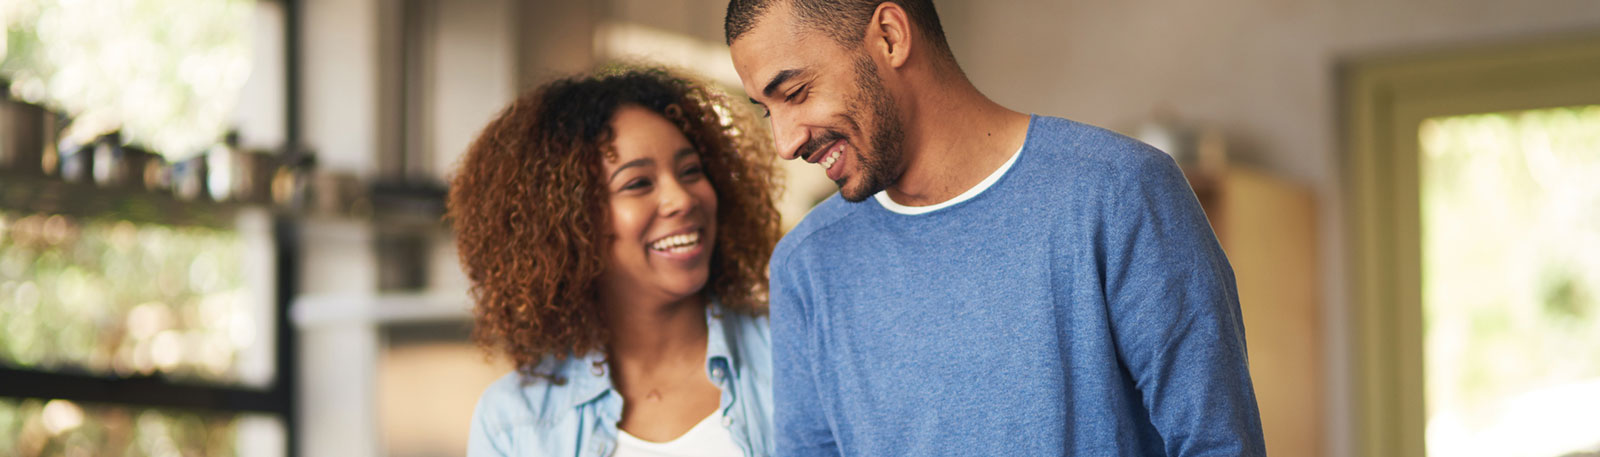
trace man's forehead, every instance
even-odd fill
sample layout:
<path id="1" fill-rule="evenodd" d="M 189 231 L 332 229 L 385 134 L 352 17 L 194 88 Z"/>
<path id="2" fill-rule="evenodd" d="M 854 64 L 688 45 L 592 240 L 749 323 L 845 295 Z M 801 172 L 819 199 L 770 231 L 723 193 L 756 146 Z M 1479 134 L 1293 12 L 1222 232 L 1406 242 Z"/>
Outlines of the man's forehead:
<path id="1" fill-rule="evenodd" d="M 769 82 L 784 72 L 801 69 L 804 55 L 808 54 L 808 44 L 789 21 L 778 19 L 787 14 L 780 11 L 769 11 L 749 31 L 733 41 L 730 48 L 735 67 L 741 78 L 747 92 L 753 97 L 759 96 Z"/>
<path id="2" fill-rule="evenodd" d="M 730 48 L 754 48 L 766 51 L 780 50 L 786 46 L 793 45 L 800 37 L 796 32 L 796 28 L 787 18 L 788 14 L 783 11 L 769 11 L 764 14 L 748 29 L 730 43 Z"/>

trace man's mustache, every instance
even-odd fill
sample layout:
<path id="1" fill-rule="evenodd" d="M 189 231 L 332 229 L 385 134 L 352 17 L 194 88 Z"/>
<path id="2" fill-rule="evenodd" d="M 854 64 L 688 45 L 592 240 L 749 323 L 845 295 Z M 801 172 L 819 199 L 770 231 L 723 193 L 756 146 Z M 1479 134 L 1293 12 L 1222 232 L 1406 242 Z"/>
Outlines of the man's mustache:
<path id="1" fill-rule="evenodd" d="M 809 161 L 809 157 L 813 155 L 821 152 L 821 150 L 837 140 L 848 138 L 843 134 L 833 130 L 826 130 L 823 135 L 813 138 L 802 146 L 798 157 L 803 161 Z"/>

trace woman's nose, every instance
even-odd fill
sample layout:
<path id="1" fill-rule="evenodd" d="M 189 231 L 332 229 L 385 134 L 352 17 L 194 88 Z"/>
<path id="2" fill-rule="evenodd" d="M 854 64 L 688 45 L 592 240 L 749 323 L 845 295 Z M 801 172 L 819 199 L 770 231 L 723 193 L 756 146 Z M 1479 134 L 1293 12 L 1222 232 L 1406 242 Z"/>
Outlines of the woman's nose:
<path id="1" fill-rule="evenodd" d="M 665 179 L 660 187 L 659 198 L 659 211 L 662 216 L 673 216 L 693 210 L 698 204 L 695 198 L 678 179 Z"/>

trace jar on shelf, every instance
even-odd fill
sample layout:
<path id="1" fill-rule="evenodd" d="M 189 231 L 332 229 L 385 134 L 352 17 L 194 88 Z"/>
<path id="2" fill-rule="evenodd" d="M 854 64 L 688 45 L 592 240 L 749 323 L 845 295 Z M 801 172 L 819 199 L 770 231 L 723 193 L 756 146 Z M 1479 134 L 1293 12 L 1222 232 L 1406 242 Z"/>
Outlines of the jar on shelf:
<path id="1" fill-rule="evenodd" d="M 199 155 L 175 162 L 170 168 L 171 185 L 174 195 L 183 200 L 195 200 L 208 197 L 207 186 L 207 161 L 205 155 Z"/>
<path id="2" fill-rule="evenodd" d="M 93 164 L 93 174 L 95 183 L 103 187 L 137 187 L 143 180 L 145 164 L 153 154 L 135 146 L 123 144 L 119 133 L 114 132 L 100 138 L 96 143 Z"/>
<path id="3" fill-rule="evenodd" d="M 0 168 L 9 173 L 20 173 L 34 175 L 42 173 L 42 156 L 49 138 L 53 136 L 47 129 L 51 124 L 48 119 L 54 115 L 42 107 L 3 97 L 0 97 Z"/>
<path id="4" fill-rule="evenodd" d="M 81 141 L 69 135 L 62 135 L 56 143 L 56 162 L 55 173 L 64 180 L 74 182 L 85 182 L 92 179 L 93 163 L 95 152 L 96 141 Z"/>

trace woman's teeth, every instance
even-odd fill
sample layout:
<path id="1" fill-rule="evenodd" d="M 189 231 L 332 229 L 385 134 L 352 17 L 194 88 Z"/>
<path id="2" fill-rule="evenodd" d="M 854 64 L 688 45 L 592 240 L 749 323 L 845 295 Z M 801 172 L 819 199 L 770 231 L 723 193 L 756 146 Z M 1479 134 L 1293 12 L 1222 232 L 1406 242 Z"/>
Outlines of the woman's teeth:
<path id="1" fill-rule="evenodd" d="M 700 241 L 700 236 L 697 231 L 690 233 L 670 236 L 662 239 L 650 244 L 650 249 L 665 252 L 679 252 L 691 249 L 698 245 Z"/>
<path id="2" fill-rule="evenodd" d="M 830 151 L 829 155 L 817 163 L 825 169 L 830 169 L 832 166 L 840 157 L 844 148 L 843 143 Z"/>

